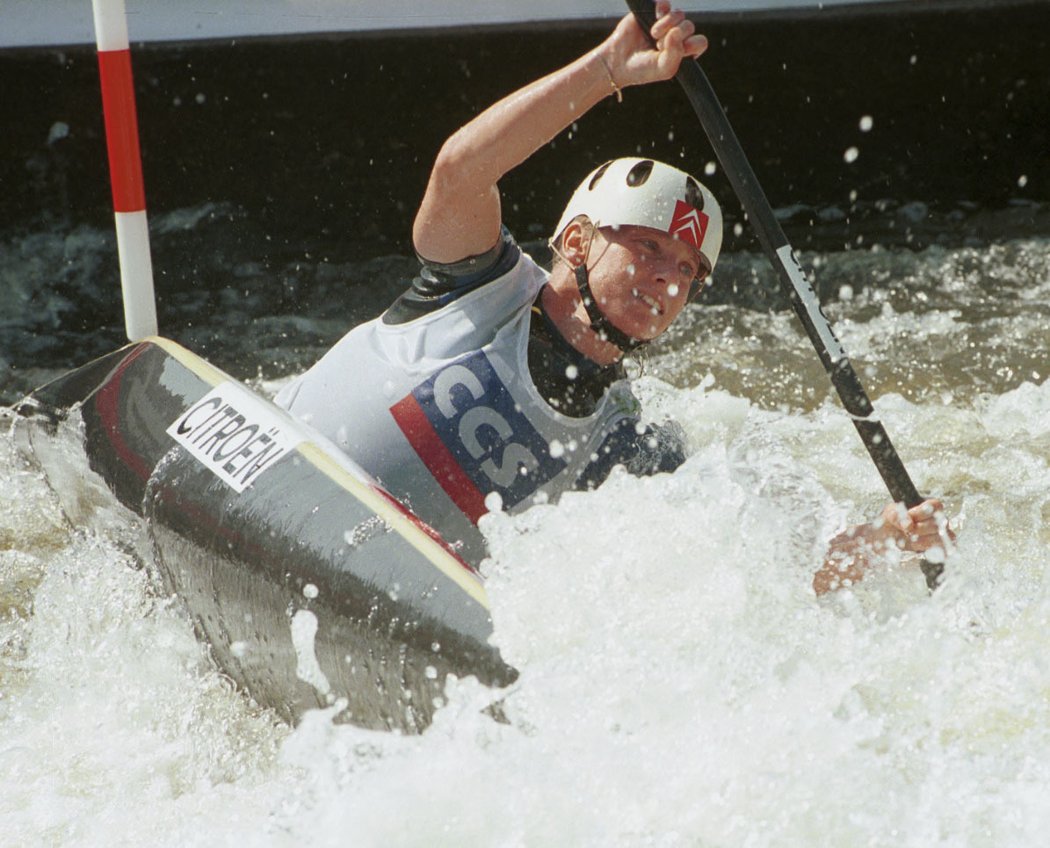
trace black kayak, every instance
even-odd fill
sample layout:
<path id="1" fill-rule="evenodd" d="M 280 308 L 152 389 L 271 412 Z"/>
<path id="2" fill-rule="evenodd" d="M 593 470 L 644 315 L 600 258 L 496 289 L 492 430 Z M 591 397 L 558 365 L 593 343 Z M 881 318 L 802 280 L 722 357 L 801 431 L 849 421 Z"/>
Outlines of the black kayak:
<path id="1" fill-rule="evenodd" d="M 102 357 L 38 389 L 16 406 L 15 436 L 25 452 L 40 465 L 72 521 L 77 524 L 88 491 L 111 493 L 141 527 L 162 586 L 182 600 L 220 668 L 257 702 L 293 722 L 307 710 L 347 701 L 338 718 L 368 728 L 419 732 L 429 724 L 448 675 L 475 676 L 487 685 L 504 686 L 517 676 L 490 642 L 492 623 L 483 583 L 475 569 L 322 436 L 176 343 L 155 336 Z"/>

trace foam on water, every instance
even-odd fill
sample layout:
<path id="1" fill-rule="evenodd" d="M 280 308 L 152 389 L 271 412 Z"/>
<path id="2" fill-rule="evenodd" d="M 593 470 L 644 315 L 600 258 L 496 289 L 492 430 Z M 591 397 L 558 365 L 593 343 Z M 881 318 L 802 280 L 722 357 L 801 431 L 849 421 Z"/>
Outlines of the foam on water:
<path id="1" fill-rule="evenodd" d="M 930 599 L 914 566 L 899 565 L 824 603 L 815 602 L 807 584 L 830 522 L 843 517 L 841 503 L 867 500 L 870 475 L 833 462 L 844 497 L 832 499 L 820 479 L 830 455 L 851 453 L 842 428 L 824 428 L 831 410 L 809 417 L 764 413 L 729 397 L 699 391 L 676 398 L 700 432 L 726 434 L 706 441 L 677 474 L 645 480 L 618 475 L 599 491 L 486 523 L 495 554 L 489 566 L 499 644 L 523 674 L 501 702 L 510 725 L 497 725 L 479 714 L 491 695 L 466 684 L 450 693 L 451 703 L 423 739 L 382 738 L 324 724 L 325 763 L 312 765 L 315 789 L 295 807 L 297 837 L 329 845 L 352 833 L 364 844 L 581 845 L 1033 844 L 1048 822 L 1041 795 L 1047 779 L 1049 669 L 1039 648 L 1050 607 L 1042 582 L 1046 532 L 1032 508 L 1015 513 L 1047 479 L 1045 452 L 1028 453 L 1028 472 L 1015 473 L 1011 499 L 960 498 L 968 529 L 952 558 L 951 580 Z M 893 403 L 894 418 L 941 417 L 943 407 L 913 407 Z M 1022 388 L 1001 400 L 1005 404 L 1046 401 L 1047 389 Z M 298 729 L 285 753 L 322 733 L 317 715 L 309 731 Z M 995 414 L 975 413 L 976 424 L 994 433 Z"/>
<path id="2" fill-rule="evenodd" d="M 269 762 L 284 731 L 265 715 L 248 708 L 239 694 L 212 668 L 187 619 L 171 601 L 157 596 L 134 551 L 138 541 L 136 528 L 107 515 L 76 531 L 64 525 L 54 498 L 41 478 L 21 462 L 7 433 L 0 444 L 5 479 L 0 558 L 0 724 L 0 773 L 2 780 L 3 845 L 146 844 L 158 828 L 171 831 L 171 844 L 178 844 L 176 821 L 186 797 L 196 797 L 192 806 L 222 826 L 221 804 L 201 788 L 248 780 Z"/>
<path id="3" fill-rule="evenodd" d="M 930 597 L 913 563 L 888 564 L 857 587 L 817 601 L 809 585 L 830 534 L 877 512 L 886 496 L 850 422 L 823 389 L 807 396 L 808 368 L 766 373 L 760 362 L 802 363 L 804 346 L 786 317 L 713 308 L 691 318 L 692 347 L 681 337 L 649 362 L 638 387 L 649 415 L 680 420 L 691 442 L 691 458 L 675 473 L 641 480 L 617 473 L 602 488 L 515 516 L 493 515 L 483 521 L 494 554 L 485 566 L 499 646 L 522 675 L 508 691 L 494 692 L 469 679 L 452 682 L 433 726 L 419 738 L 376 733 L 332 723 L 338 704 L 289 730 L 239 696 L 212 666 L 177 603 L 158 596 L 140 559 L 136 526 L 94 504 L 96 518 L 70 529 L 43 481 L 17 455 L 9 435 L 0 439 L 0 845 L 365 846 L 1038 845 L 1050 826 L 1050 665 L 1043 647 L 1050 617 L 1050 382 L 1029 372 L 1029 347 L 1044 342 L 1050 287 L 1046 244 L 1031 242 L 1002 252 L 995 292 L 984 275 L 972 280 L 984 300 L 933 308 L 894 289 L 855 287 L 854 300 L 829 308 L 851 319 L 840 329 L 845 344 L 880 386 L 875 404 L 920 489 L 943 497 L 959 533 L 944 585 Z M 965 299 L 961 279 L 936 268 L 969 266 L 963 252 L 890 257 L 912 265 L 911 291 Z M 998 365 L 967 366 L 994 349 Z M 310 638 L 296 642 L 307 669 Z M 507 722 L 490 717 L 494 701 Z M 910 375 L 895 389 L 892 374 Z"/>

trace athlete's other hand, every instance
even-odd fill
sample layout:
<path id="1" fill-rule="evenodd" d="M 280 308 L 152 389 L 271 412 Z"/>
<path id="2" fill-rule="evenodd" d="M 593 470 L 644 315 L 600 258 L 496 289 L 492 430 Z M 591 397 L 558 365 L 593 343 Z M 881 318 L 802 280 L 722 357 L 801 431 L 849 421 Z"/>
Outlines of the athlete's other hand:
<path id="1" fill-rule="evenodd" d="M 907 510 L 902 503 L 887 504 L 882 513 L 882 530 L 888 541 L 892 541 L 899 549 L 917 553 L 925 553 L 939 548 L 943 555 L 946 551 L 947 544 L 955 541 L 955 534 L 949 525 L 942 501 L 935 499 L 928 499 Z"/>

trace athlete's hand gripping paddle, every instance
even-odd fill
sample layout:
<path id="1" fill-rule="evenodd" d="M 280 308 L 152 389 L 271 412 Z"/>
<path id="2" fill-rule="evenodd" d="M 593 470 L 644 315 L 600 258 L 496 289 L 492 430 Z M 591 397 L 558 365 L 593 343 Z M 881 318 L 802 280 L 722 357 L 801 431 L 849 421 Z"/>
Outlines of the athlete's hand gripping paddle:
<path id="1" fill-rule="evenodd" d="M 716 155 L 757 234 L 760 242 L 826 370 L 840 398 L 894 501 L 904 502 L 909 509 L 923 501 L 881 423 L 874 415 L 874 409 L 844 349 L 823 312 L 815 292 L 799 263 L 746 157 L 707 77 L 697 60 L 682 60 L 676 76 L 699 119 Z M 653 0 L 626 0 L 644 33 L 648 34 L 656 20 Z M 938 583 L 944 565 L 923 559 L 921 565 L 928 587 L 932 590 Z"/>

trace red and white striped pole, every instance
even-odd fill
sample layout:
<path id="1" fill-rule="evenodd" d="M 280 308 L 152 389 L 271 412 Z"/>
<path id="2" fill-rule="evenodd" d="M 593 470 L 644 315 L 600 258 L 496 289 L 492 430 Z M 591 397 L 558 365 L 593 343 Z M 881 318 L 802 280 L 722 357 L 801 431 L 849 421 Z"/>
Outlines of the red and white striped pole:
<path id="1" fill-rule="evenodd" d="M 136 111 L 124 0 L 92 0 L 97 44 L 103 106 L 127 336 L 132 342 L 157 334 L 158 330 Z"/>

